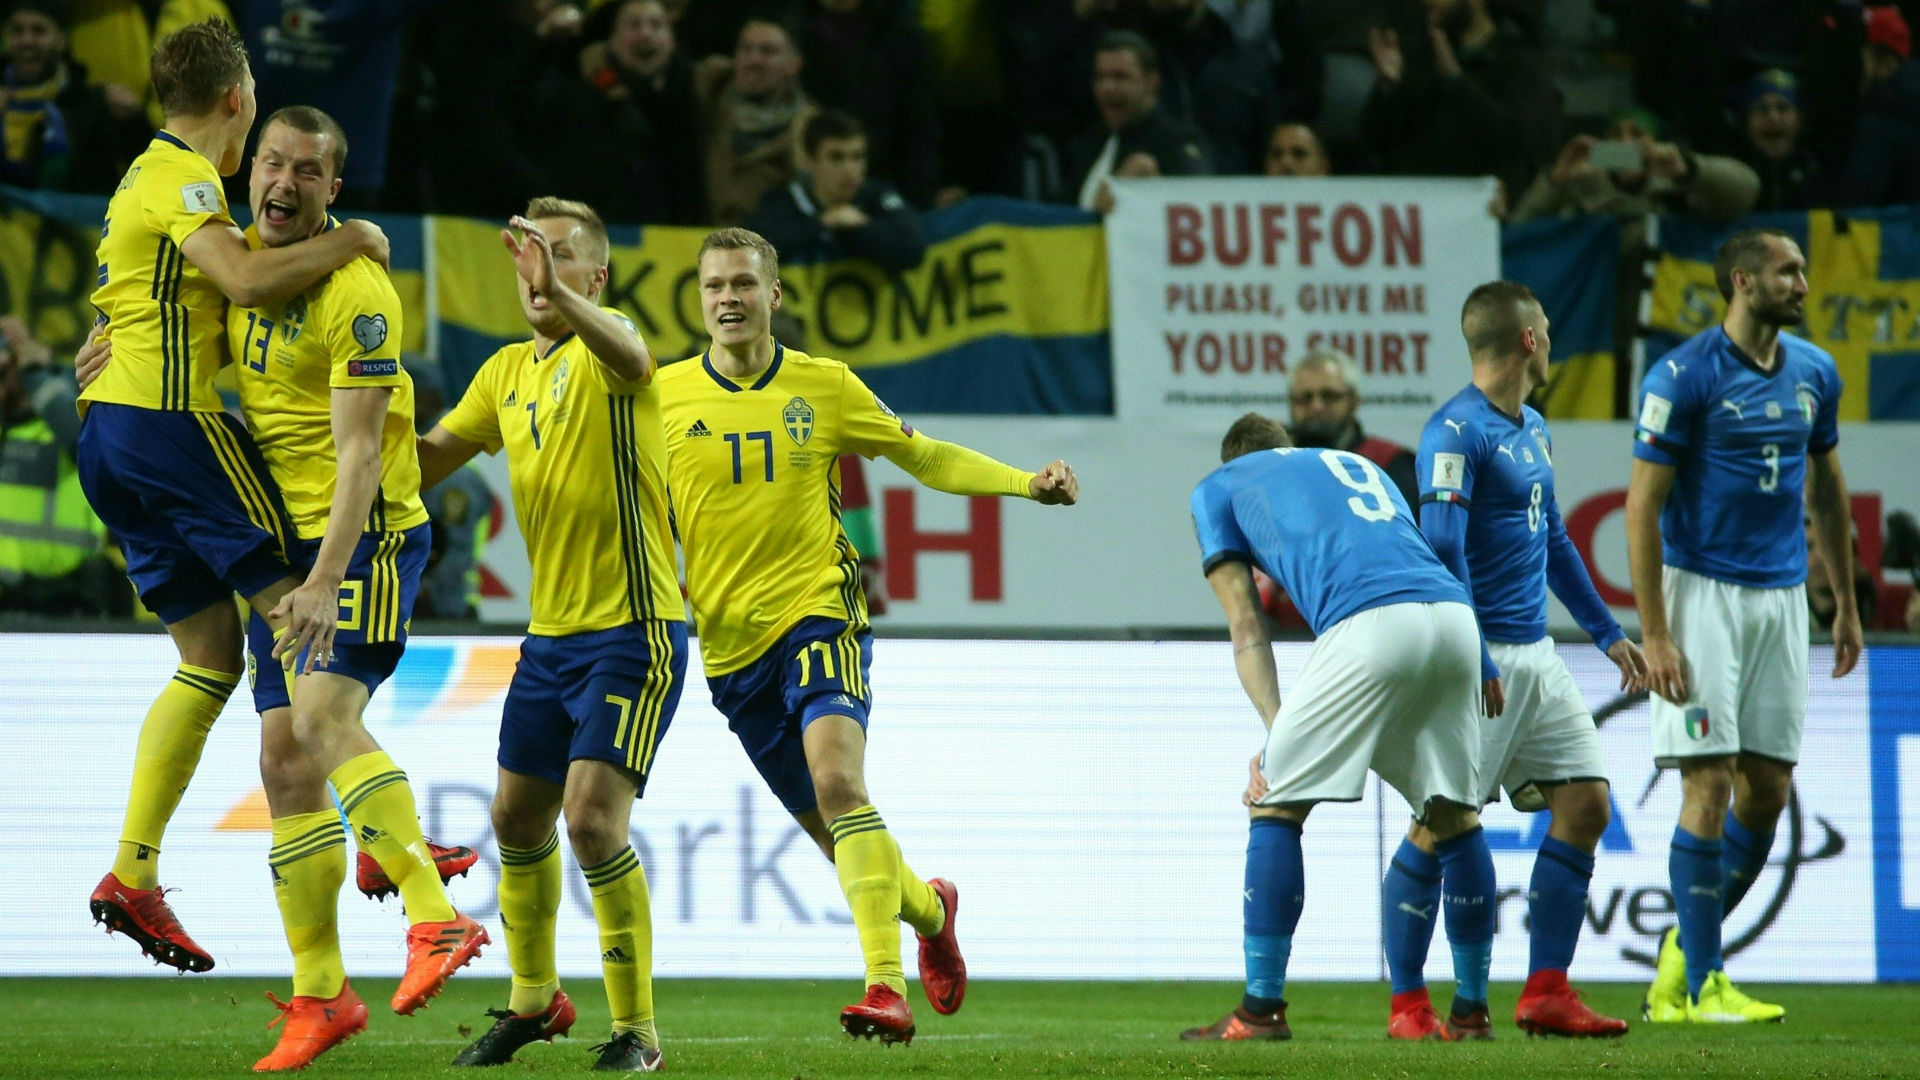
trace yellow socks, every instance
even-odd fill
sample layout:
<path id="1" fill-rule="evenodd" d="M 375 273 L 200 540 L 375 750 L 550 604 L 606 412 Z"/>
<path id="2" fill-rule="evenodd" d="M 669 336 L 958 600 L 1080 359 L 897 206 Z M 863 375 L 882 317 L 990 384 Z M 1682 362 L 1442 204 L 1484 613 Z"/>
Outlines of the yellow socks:
<path id="1" fill-rule="evenodd" d="M 930 937 L 939 933 L 944 924 L 945 916 L 944 909 L 937 893 L 907 865 L 896 842 L 887 834 L 893 846 L 900 885 L 900 917 L 919 934 Z"/>
<path id="2" fill-rule="evenodd" d="M 269 854 L 275 895 L 294 962 L 293 994 L 328 999 L 339 995 L 345 978 L 337 930 L 337 901 L 347 868 L 344 828 L 336 811 L 328 810 L 273 819 L 273 846 Z"/>
<path id="3" fill-rule="evenodd" d="M 595 917 L 598 925 L 605 986 L 615 1032 L 634 1031 L 648 1046 L 659 1047 L 658 1037 L 654 1029 L 654 1006 L 651 981 L 652 939 L 649 895 L 644 871 L 632 848 L 625 848 L 616 856 L 582 869 L 592 893 Z"/>
<path id="4" fill-rule="evenodd" d="M 360 847 L 378 862 L 399 889 L 410 923 L 451 921 L 455 915 L 420 828 L 415 803 L 407 778 L 383 750 L 354 757 L 338 767 L 329 777 Z"/>
<path id="5" fill-rule="evenodd" d="M 524 1016 L 542 1012 L 550 1005 L 560 986 L 555 953 L 555 926 L 562 895 L 561 862 L 556 832 L 535 848 L 521 849 L 499 844 L 500 872 L 498 896 L 512 976 L 509 1012 Z"/>
<path id="6" fill-rule="evenodd" d="M 866 985 L 885 985 L 904 995 L 907 986 L 902 966 L 898 922 L 902 912 L 901 861 L 899 853 L 874 807 L 867 804 L 833 820 L 830 824 L 836 870 L 851 911 L 865 957 Z"/>
<path id="7" fill-rule="evenodd" d="M 147 713 L 140 732 L 120 843 L 112 870 L 122 883 L 137 890 L 158 887 L 157 860 L 164 831 L 197 767 L 208 734 L 238 682 L 238 675 L 182 664 Z"/>

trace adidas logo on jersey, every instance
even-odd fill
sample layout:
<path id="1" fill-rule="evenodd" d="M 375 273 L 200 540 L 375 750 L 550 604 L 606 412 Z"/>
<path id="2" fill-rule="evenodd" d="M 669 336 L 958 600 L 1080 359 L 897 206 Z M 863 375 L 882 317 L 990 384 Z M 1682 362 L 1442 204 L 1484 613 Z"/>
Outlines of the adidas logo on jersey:
<path id="1" fill-rule="evenodd" d="M 510 391 L 502 405 L 502 408 L 513 408 L 517 403 L 517 388 Z"/>
<path id="2" fill-rule="evenodd" d="M 631 964 L 635 962 L 632 956 L 619 946 L 615 946 L 603 952 L 602 956 L 603 962 L 617 964 Z"/>
<path id="3" fill-rule="evenodd" d="M 685 433 L 685 438 L 706 437 L 710 437 L 712 433 L 703 420 L 696 420 L 690 428 Z"/>

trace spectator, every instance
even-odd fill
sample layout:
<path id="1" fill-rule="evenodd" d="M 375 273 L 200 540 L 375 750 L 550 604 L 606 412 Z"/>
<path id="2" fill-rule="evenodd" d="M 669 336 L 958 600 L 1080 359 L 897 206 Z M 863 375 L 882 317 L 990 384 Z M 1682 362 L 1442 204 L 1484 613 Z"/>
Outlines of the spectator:
<path id="1" fill-rule="evenodd" d="M 550 188 L 593 205 L 608 221 L 631 223 L 695 225 L 704 222 L 699 146 L 692 63 L 677 49 L 673 28 L 662 0 L 626 0 L 615 5 L 606 38 L 582 51 L 581 73 L 550 73 L 538 93 L 547 121 L 540 132 Z"/>
<path id="2" fill-rule="evenodd" d="M 751 214 L 766 191 L 790 181 L 797 169 L 800 130 L 817 109 L 801 88 L 802 57 L 789 30 L 779 22 L 754 18 L 741 27 L 733 58 L 710 57 L 696 66 L 695 85 L 705 127 L 709 218 L 715 224 L 738 224 Z"/>
<path id="3" fill-rule="evenodd" d="M 1362 121 L 1363 137 L 1382 170 L 1395 175 L 1495 175 L 1512 191 L 1524 190 L 1535 169 L 1551 155 L 1560 123 L 1561 99 L 1541 56 L 1512 27 L 1496 22 L 1489 12 L 1489 0 L 1427 0 L 1426 48 L 1403 48 L 1395 29 L 1372 30 L 1369 44 L 1377 75 Z"/>
<path id="4" fill-rule="evenodd" d="M 33 339 L 17 317 L 0 318 L 6 351 L 0 355 L 0 611 L 29 612 L 54 616 L 131 614 L 132 597 L 123 578 L 103 552 L 104 529 L 91 510 L 80 485 L 74 453 L 80 427 L 75 405 L 77 390 L 71 369 L 57 364 L 49 347 Z"/>
<path id="5" fill-rule="evenodd" d="M 1615 118 L 1608 131 L 1610 142 L 1632 144 L 1643 163 L 1637 168 L 1605 170 L 1589 160 L 1599 141 L 1585 134 L 1568 141 L 1551 169 L 1539 175 L 1512 210 L 1511 220 L 1518 222 L 1546 216 L 1597 213 L 1633 216 L 1655 213 L 1687 212 L 1717 220 L 1731 220 L 1752 209 L 1761 184 L 1753 169 L 1733 158 L 1692 152 L 1670 142 L 1657 141 L 1657 120 L 1642 110 L 1630 110 Z"/>
<path id="6" fill-rule="evenodd" d="M 439 7 L 422 27 L 423 59 L 433 88 L 423 112 L 428 205 L 434 211 L 501 220 L 523 207 L 531 197 L 550 192 L 548 168 L 539 151 L 546 143 L 536 137 L 553 119 L 539 115 L 535 89 L 553 73 L 577 69 L 578 8 L 545 0 L 480 0 Z"/>
<path id="7" fill-rule="evenodd" d="M 849 257 L 865 259 L 893 272 L 909 269 L 921 263 L 926 248 L 917 214 L 889 184 L 867 178 L 868 139 L 858 120 L 832 109 L 811 116 L 803 131 L 803 173 L 785 185 L 767 191 L 750 226 L 773 244 L 783 263 L 805 264 Z"/>
<path id="8" fill-rule="evenodd" d="M 1843 206 L 1874 206 L 1920 201 L 1920 65 L 1911 61 L 1911 39 L 1907 22 L 1897 7 L 1866 8 L 1866 41 L 1861 54 L 1860 106 L 1852 147 L 1839 187 L 1838 200 Z"/>
<path id="9" fill-rule="evenodd" d="M 1289 380 L 1290 432 L 1297 446 L 1337 449 L 1356 453 L 1378 464 L 1413 507 L 1419 505 L 1415 451 L 1392 441 L 1367 435 L 1358 420 L 1360 369 L 1349 355 L 1334 349 L 1320 349 L 1308 353 L 1294 367 Z"/>
<path id="10" fill-rule="evenodd" d="M 1131 32 L 1111 31 L 1101 38 L 1095 57 L 1094 94 L 1102 126 L 1078 137 L 1069 155 L 1071 176 L 1079 177 L 1078 205 L 1105 214 L 1114 205 L 1109 179 L 1154 176 L 1205 175 L 1213 171 L 1204 136 L 1198 129 L 1170 117 L 1158 108 L 1159 70 L 1155 51 L 1145 39 Z"/>
<path id="11" fill-rule="evenodd" d="M 1808 558 L 1807 564 L 1806 591 L 1810 617 L 1815 629 L 1830 630 L 1836 613 L 1834 590 L 1811 515 L 1804 517 L 1804 524 Z M 1861 626 L 1872 627 L 1878 614 L 1879 594 L 1872 573 L 1858 558 L 1857 536 L 1853 543 L 1855 557 L 1853 585 Z"/>
<path id="12" fill-rule="evenodd" d="M 1741 159 L 1756 173 L 1761 187 L 1753 209 L 1760 211 L 1803 210 L 1827 204 L 1820 163 L 1804 141 L 1798 82 L 1792 74 L 1773 68 L 1746 82 L 1740 93 L 1740 114 L 1744 121 Z"/>
<path id="13" fill-rule="evenodd" d="M 940 183 L 940 124 L 936 109 L 934 80 L 929 77 L 930 52 L 926 35 L 903 0 L 815 0 L 798 22 L 799 48 L 810 61 L 802 71 L 802 83 L 809 97 L 823 108 L 839 109 L 858 118 L 866 130 L 871 158 L 877 171 L 893 180 L 907 199 L 919 206 L 929 206 Z"/>
<path id="14" fill-rule="evenodd" d="M 1283 123 L 1273 129 L 1267 145 L 1264 161 L 1264 171 L 1266 176 L 1295 176 L 1322 177 L 1331 175 L 1331 164 L 1318 134 L 1309 125 L 1297 123 Z"/>
<path id="15" fill-rule="evenodd" d="M 91 79 L 105 91 L 116 118 L 129 121 L 142 116 L 150 131 L 163 123 L 163 116 L 150 87 L 150 60 L 154 45 L 177 30 L 213 17 L 237 25 L 224 0 L 78 0 L 70 35 L 70 51 L 75 61 L 87 67 Z"/>
<path id="16" fill-rule="evenodd" d="M 442 0 L 341 1 L 312 8 L 279 0 L 233 0 L 250 58 L 260 117 L 270 116 L 281 107 L 298 104 L 319 108 L 338 121 L 353 149 L 342 176 L 344 194 L 353 206 L 376 206 L 387 181 L 387 157 L 404 30 L 418 13 Z"/>
<path id="17" fill-rule="evenodd" d="M 101 194 L 111 193 L 152 133 L 140 114 L 117 113 L 103 88 L 89 85 L 87 68 L 68 57 L 68 30 L 71 24 L 71 7 L 67 0 L 22 0 L 14 5 L 4 24 L 6 58 L 4 106 L 4 137 L 0 139 L 0 180 L 20 187 Z"/>

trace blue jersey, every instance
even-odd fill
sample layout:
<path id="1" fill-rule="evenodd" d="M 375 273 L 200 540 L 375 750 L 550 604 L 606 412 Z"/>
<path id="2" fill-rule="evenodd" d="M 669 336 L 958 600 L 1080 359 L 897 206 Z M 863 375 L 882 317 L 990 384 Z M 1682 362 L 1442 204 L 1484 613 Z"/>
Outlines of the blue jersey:
<path id="1" fill-rule="evenodd" d="M 1634 448 L 1634 457 L 1675 468 L 1674 485 L 1660 516 L 1665 563 L 1732 584 L 1768 588 L 1798 585 L 1805 581 L 1807 561 L 1803 524 L 1803 495 L 1807 454 L 1831 451 L 1838 444 L 1837 409 L 1843 387 L 1834 362 L 1826 352 L 1801 338 L 1780 334 L 1773 371 L 1762 371 L 1718 326 L 1699 334 L 1655 362 L 1643 377 Z"/>
<path id="2" fill-rule="evenodd" d="M 1220 467 L 1196 485 L 1191 507 L 1206 572 L 1225 561 L 1241 561 L 1258 567 L 1281 584 L 1316 634 L 1359 612 L 1404 602 L 1471 602 L 1462 584 L 1443 566 L 1415 524 L 1405 500 L 1377 465 L 1358 455 L 1342 451 L 1291 448 L 1245 455 Z"/>
<path id="3" fill-rule="evenodd" d="M 1519 417 L 1504 413 L 1471 384 L 1438 409 L 1423 430 L 1417 459 L 1423 530 L 1444 562 L 1463 570 L 1484 637 L 1491 642 L 1526 644 L 1546 638 L 1549 583 L 1603 651 L 1623 635 L 1594 588 L 1584 565 L 1566 533 L 1557 505 L 1549 432 L 1541 414 L 1523 403 Z"/>

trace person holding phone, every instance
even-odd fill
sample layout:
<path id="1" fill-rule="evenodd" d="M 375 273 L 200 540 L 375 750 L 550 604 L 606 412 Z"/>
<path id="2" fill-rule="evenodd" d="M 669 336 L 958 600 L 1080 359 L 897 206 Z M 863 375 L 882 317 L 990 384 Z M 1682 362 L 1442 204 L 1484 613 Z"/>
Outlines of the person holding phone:
<path id="1" fill-rule="evenodd" d="M 1515 205 L 1508 220 L 1516 222 L 1551 216 L 1600 213 L 1628 216 L 1668 212 L 1684 212 L 1717 220 L 1731 220 L 1752 210 L 1761 184 L 1753 169 L 1735 158 L 1694 152 L 1674 142 L 1660 140 L 1660 122 L 1649 112 L 1636 108 L 1623 111 L 1610 122 L 1602 138 L 1579 134 L 1565 144 L 1551 168 L 1540 173 Z"/>

